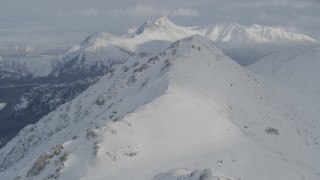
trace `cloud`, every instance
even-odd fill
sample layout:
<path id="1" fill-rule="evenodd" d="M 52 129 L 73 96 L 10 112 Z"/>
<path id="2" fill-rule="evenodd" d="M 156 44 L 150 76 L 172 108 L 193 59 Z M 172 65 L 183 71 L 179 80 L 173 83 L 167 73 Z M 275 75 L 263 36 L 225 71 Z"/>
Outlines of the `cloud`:
<path id="1" fill-rule="evenodd" d="M 91 8 L 93 9 L 89 9 L 84 11 L 75 11 L 70 14 L 73 16 L 82 16 L 87 17 L 96 16 L 100 14 L 101 12 L 99 10 L 95 9 Z"/>
<path id="2" fill-rule="evenodd" d="M 66 13 L 59 11 L 57 11 L 54 15 L 58 17 L 69 16 L 75 16 L 86 17 L 90 17 L 100 15 L 104 13 L 96 9 L 92 8 L 90 9 L 89 9 L 81 11 L 80 10 L 76 10 Z"/>
<path id="3" fill-rule="evenodd" d="M 266 6 L 273 7 L 286 7 L 299 9 L 300 8 L 305 8 L 313 6 L 318 5 L 320 4 L 318 0 L 307 0 L 303 1 L 297 0 L 271 0 L 267 1 L 257 0 L 247 0 L 240 3 L 233 3 L 232 1 L 228 1 L 222 5 L 219 9 L 222 10 L 226 10 L 244 8 L 261 8 Z"/>
<path id="4" fill-rule="evenodd" d="M 198 11 L 193 9 L 179 8 L 180 9 L 173 10 L 170 15 L 170 16 L 177 17 L 175 16 L 184 17 L 189 17 L 198 16 L 201 14 Z"/>
<path id="5" fill-rule="evenodd" d="M 259 12 L 257 16 L 257 19 L 262 22 L 266 21 L 267 19 L 267 14 L 264 12 Z"/>
<path id="6" fill-rule="evenodd" d="M 200 14 L 197 10 L 188 8 L 180 8 L 172 9 L 165 7 L 160 8 L 158 7 L 142 5 L 135 5 L 135 6 L 123 9 L 104 10 L 100 10 L 95 8 L 91 8 L 86 10 L 79 11 L 81 10 L 76 10 L 69 12 L 63 13 L 65 12 L 57 11 L 54 15 L 58 17 L 68 16 L 89 17 L 104 16 L 108 16 L 112 17 L 119 16 L 128 16 L 132 17 L 133 16 L 138 17 L 159 16 L 163 16 L 163 15 L 167 16 L 178 17 L 188 17 L 199 16 Z"/>
<path id="7" fill-rule="evenodd" d="M 127 15 L 144 16 L 154 16 L 159 15 L 165 13 L 167 13 L 165 9 L 161 8 L 157 8 L 152 6 L 136 5 L 135 7 L 125 10 Z"/>

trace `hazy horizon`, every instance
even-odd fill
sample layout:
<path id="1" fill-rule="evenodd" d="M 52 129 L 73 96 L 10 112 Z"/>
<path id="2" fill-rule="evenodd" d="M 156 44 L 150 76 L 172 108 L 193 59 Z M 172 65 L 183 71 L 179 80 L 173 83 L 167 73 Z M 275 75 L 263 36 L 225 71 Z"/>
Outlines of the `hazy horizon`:
<path id="1" fill-rule="evenodd" d="M 184 0 L 165 1 L 145 0 L 133 0 L 129 1 L 119 0 L 110 0 L 106 1 L 100 0 L 87 1 L 83 0 L 54 1 L 46 0 L 31 0 L 27 1 L 11 0 L 3 0 L 0 9 L 0 28 L 2 32 L 2 36 L 9 32 L 14 31 L 73 31 L 91 32 L 104 31 L 119 33 L 127 32 L 128 28 L 138 26 L 146 20 L 166 15 L 174 22 L 180 25 L 187 26 L 200 26 L 222 22 L 236 22 L 245 25 L 258 24 L 272 26 L 283 26 L 297 29 L 317 39 L 320 39 L 320 24 L 318 20 L 320 19 L 320 2 L 316 0 L 298 1 L 300 0 L 273 0 L 269 1 L 257 0 L 243 0 L 239 1 L 229 0 L 202 0 L 198 1 Z"/>

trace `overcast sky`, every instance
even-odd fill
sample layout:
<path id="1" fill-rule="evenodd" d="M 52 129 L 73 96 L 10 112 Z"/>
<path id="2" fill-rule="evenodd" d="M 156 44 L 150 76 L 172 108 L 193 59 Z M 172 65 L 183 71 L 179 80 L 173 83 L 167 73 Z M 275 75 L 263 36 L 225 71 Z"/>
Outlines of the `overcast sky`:
<path id="1" fill-rule="evenodd" d="M 265 25 L 297 27 L 297 28 L 315 35 L 320 32 L 320 0 L 0 0 L 0 28 L 12 27 L 23 28 L 27 28 L 31 27 L 40 29 L 46 27 L 54 29 L 89 29 L 93 31 L 117 31 L 124 32 L 130 27 L 139 25 L 148 18 L 158 17 L 162 15 L 169 16 L 176 24 L 194 26 L 211 24 L 219 22 L 232 21 L 247 25 L 255 23 Z"/>

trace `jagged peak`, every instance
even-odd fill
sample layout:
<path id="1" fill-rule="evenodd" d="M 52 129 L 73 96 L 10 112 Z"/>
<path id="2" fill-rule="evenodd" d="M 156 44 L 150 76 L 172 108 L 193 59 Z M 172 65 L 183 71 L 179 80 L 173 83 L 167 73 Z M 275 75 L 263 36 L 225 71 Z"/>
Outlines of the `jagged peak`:
<path id="1" fill-rule="evenodd" d="M 149 21 L 150 24 L 151 22 L 151 26 L 152 25 L 162 26 L 175 25 L 167 16 L 163 16 L 159 18 L 158 18 L 153 21 Z"/>
<path id="2" fill-rule="evenodd" d="M 142 33 L 147 29 L 158 29 L 162 28 L 177 27 L 177 25 L 172 22 L 167 16 L 162 16 L 162 17 L 155 19 L 150 19 L 148 20 L 138 28 L 136 33 L 138 34 Z"/>

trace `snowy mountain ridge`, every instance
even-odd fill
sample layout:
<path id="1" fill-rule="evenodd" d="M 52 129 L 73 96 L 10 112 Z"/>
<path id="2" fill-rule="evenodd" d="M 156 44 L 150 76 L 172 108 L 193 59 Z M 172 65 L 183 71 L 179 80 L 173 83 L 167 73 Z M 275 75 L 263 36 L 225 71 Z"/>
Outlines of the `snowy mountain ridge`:
<path id="1" fill-rule="evenodd" d="M 113 65 L 112 70 L 76 98 L 62 105 L 35 124 L 26 127 L 0 151 L 0 177 L 6 179 L 46 179 L 147 179 L 169 179 L 177 176 L 170 170 L 184 168 L 193 169 L 189 172 L 190 176 L 195 169 L 213 169 L 236 179 L 276 179 L 280 177 L 286 179 L 319 179 L 317 170 L 320 165 L 317 156 L 319 140 L 318 127 L 314 127 L 303 117 L 303 113 L 297 112 L 290 105 L 285 104 L 255 79 L 252 74 L 229 58 L 209 40 L 199 35 L 195 35 L 173 43 L 164 51 L 152 57 L 133 56 L 125 62 Z M 207 176 L 212 175 L 211 170 L 203 172 Z M 180 179 L 188 176 L 185 170 Z M 170 172 L 166 177 L 160 172 Z M 200 178 L 202 173 L 195 173 Z"/>
<path id="2" fill-rule="evenodd" d="M 157 36 L 163 39 L 167 39 L 176 40 L 190 35 L 199 34 L 206 37 L 211 40 L 217 42 L 230 42 L 228 43 L 237 42 L 247 42 L 258 43 L 265 42 L 300 41 L 305 41 L 316 42 L 316 40 L 304 34 L 298 33 L 288 29 L 281 27 L 272 27 L 259 25 L 255 24 L 249 27 L 238 24 L 233 22 L 227 23 L 223 23 L 194 28 L 190 27 L 185 27 L 179 26 L 170 21 L 167 17 L 163 17 L 152 21 L 150 20 L 145 23 L 136 30 L 135 35 L 139 35 L 144 34 L 144 36 Z"/>

